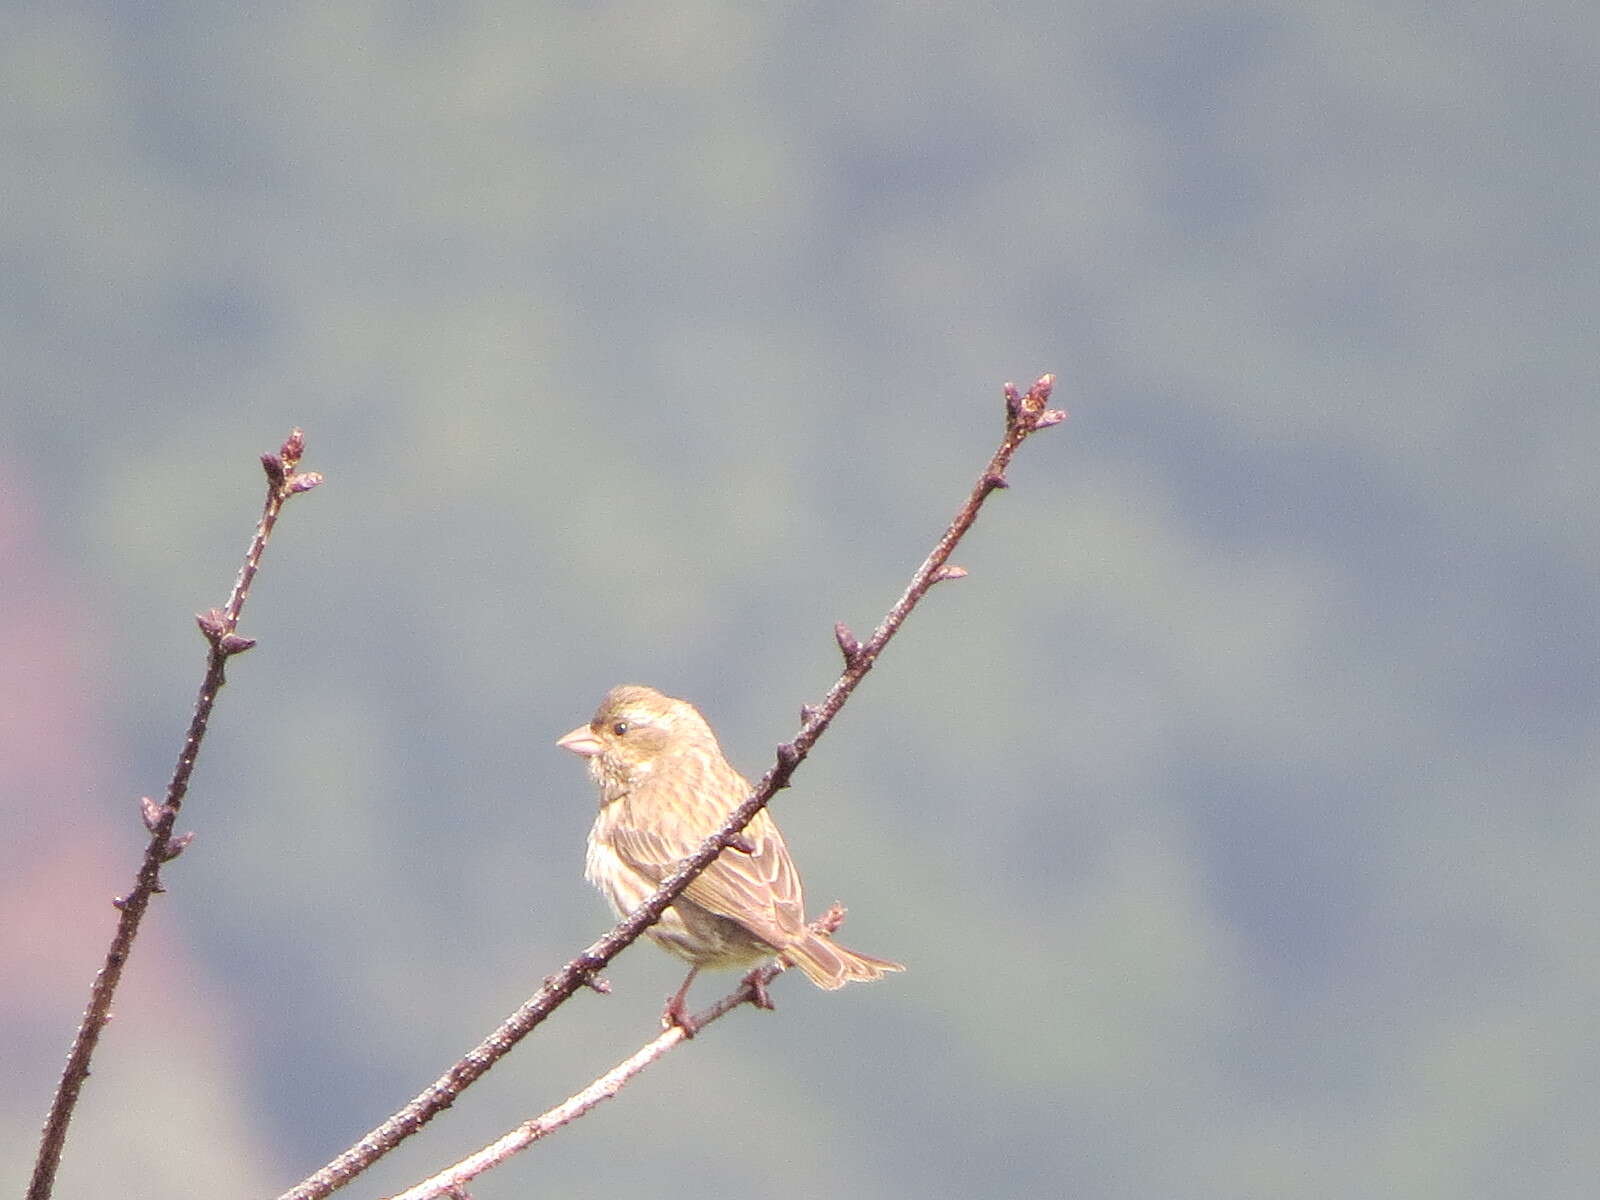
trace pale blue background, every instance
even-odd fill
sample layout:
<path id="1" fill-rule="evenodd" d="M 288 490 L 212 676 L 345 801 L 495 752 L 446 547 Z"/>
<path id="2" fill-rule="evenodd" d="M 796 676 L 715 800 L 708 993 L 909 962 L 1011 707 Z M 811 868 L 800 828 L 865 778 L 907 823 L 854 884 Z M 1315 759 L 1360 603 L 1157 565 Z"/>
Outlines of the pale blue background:
<path id="1" fill-rule="evenodd" d="M 59 1195 L 90 1196 L 103 1170 L 126 1198 L 273 1194 L 406 1100 L 607 922 L 579 873 L 592 796 L 579 766 L 551 746 L 616 681 L 648 682 L 696 700 L 752 775 L 834 676 L 833 620 L 870 629 L 947 518 L 1000 434 L 999 384 L 1054 369 L 1071 421 L 1029 445 L 959 559 L 973 575 L 934 594 L 777 806 L 819 906 L 838 895 L 853 906 L 846 941 L 912 964 L 892 982 L 826 996 L 786 979 L 776 1014 L 739 1013 L 598 1114 L 473 1189 L 476 1196 L 1580 1197 L 1600 1172 L 1597 451 L 1596 16 L 1591 4 L 646 4 L 10 5 L 0 54 L 0 396 L 6 476 L 71 603 L 60 619 L 101 722 L 82 736 L 108 786 L 84 802 L 125 883 L 138 851 L 127 799 L 165 780 L 198 678 L 201 647 L 186 614 L 222 601 L 257 506 L 257 456 L 298 422 L 329 485 L 290 509 L 244 625 L 262 647 L 235 664 L 183 824 L 200 832 L 155 912 L 225 1050 L 172 1056 L 159 1005 L 124 1013 L 107 1042 Z M 582 998 L 358 1192 L 392 1191 L 563 1096 L 646 1037 L 678 967 L 645 949 L 617 964 L 614 996 Z M 4 1111 L 18 1188 L 78 1000 L 48 1016 Z M 86 988 L 106 927 L 82 936 L 64 993 Z M 21 798 L 14 856 L 51 851 Z"/>

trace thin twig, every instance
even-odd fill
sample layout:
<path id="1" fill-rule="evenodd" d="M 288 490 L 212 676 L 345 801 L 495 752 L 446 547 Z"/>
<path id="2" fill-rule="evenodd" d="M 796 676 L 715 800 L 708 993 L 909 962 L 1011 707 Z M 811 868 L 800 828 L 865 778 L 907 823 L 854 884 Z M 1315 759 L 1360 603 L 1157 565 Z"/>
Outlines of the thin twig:
<path id="1" fill-rule="evenodd" d="M 141 797 L 141 814 L 151 838 L 132 891 L 113 901 L 121 915 L 106 958 L 92 986 L 90 999 L 76 1036 L 43 1131 L 38 1157 L 27 1195 L 28 1200 L 46 1200 L 51 1195 L 69 1125 L 101 1033 L 109 1019 L 112 1000 L 151 897 L 162 890 L 159 871 L 191 842 L 193 833 L 173 834 L 218 692 L 224 684 L 226 660 L 251 648 L 255 642 L 237 634 L 238 622 L 253 579 L 282 506 L 292 496 L 321 484 L 320 474 L 296 472 L 304 447 L 304 433 L 294 428 L 278 453 L 261 456 L 268 481 L 263 511 L 226 606 L 199 615 L 196 620 L 209 645 L 206 670 L 190 724 L 163 803 Z"/>
<path id="2" fill-rule="evenodd" d="M 1024 394 L 1012 384 L 1005 384 L 1006 418 L 1004 438 L 962 506 L 904 592 L 866 643 L 859 643 L 841 622 L 835 629 L 846 666 L 819 706 L 802 708 L 802 726 L 793 739 L 776 747 L 776 760 L 747 799 L 663 882 L 646 902 L 544 982 L 543 986 L 483 1041 L 408 1104 L 314 1174 L 280 1196 L 278 1200 L 319 1200 L 345 1184 L 454 1102 L 457 1096 L 646 930 L 723 850 L 736 842 L 744 827 L 788 781 L 912 610 L 934 584 L 966 574 L 947 562 L 992 491 L 1008 486 L 1004 474 L 1016 450 L 1031 433 L 1064 420 L 1066 413 L 1047 408 L 1054 379 L 1047 373 Z"/>
<path id="3" fill-rule="evenodd" d="M 604 1101 L 613 1098 L 640 1073 L 691 1037 L 682 1025 L 673 1024 L 633 1054 L 558 1105 L 512 1129 L 498 1139 L 388 1200 L 436 1200 L 460 1194 L 468 1182 L 526 1149 L 549 1134 L 583 1116 Z M 689 1026 L 698 1034 L 706 1026 L 747 1003 L 755 1003 L 758 992 L 784 971 L 780 965 L 770 964 L 743 979 L 736 989 L 690 1018 Z M 837 903 L 810 925 L 820 932 L 832 933 L 839 928 L 845 912 Z"/>

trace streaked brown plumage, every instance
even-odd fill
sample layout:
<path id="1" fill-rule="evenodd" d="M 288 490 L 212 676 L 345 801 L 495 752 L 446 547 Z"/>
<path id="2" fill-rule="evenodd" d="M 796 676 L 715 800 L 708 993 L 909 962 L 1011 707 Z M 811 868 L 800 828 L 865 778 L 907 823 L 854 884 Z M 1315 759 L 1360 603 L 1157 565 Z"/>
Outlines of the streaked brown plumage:
<path id="1" fill-rule="evenodd" d="M 606 695 L 593 719 L 559 739 L 558 744 L 588 759 L 590 774 L 599 786 L 600 810 L 589 836 L 585 873 L 621 916 L 635 910 L 682 860 L 690 856 L 752 789 L 727 761 L 711 728 L 692 704 L 640 685 L 620 685 Z M 689 977 L 668 1006 L 668 1018 L 683 1023 L 683 997 L 699 968 L 747 966 L 775 956 L 799 968 L 818 986 L 829 990 L 903 969 L 899 964 L 855 953 L 808 929 L 804 916 L 800 879 L 774 820 L 762 809 L 743 831 L 747 847 L 729 847 L 710 865 L 648 931 L 653 941 L 692 964 Z"/>

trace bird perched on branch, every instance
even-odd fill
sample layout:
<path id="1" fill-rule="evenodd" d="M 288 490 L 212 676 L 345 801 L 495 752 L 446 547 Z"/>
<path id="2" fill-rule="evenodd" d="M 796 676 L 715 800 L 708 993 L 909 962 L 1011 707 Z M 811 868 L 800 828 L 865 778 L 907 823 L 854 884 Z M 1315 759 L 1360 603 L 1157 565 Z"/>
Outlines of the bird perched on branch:
<path id="1" fill-rule="evenodd" d="M 607 693 L 592 720 L 560 738 L 557 744 L 583 757 L 599 789 L 599 813 L 589 835 L 585 874 L 621 917 L 633 912 L 682 861 L 690 856 L 752 792 L 750 784 L 729 764 L 710 726 L 693 705 L 644 686 L 621 685 Z M 647 932 L 655 942 L 692 965 L 686 980 L 669 1002 L 663 1018 L 692 1032 L 684 1004 L 689 987 L 700 968 L 748 966 L 774 957 L 799 968 L 820 988 L 836 989 L 848 982 L 875 980 L 903 965 L 850 951 L 806 925 L 799 876 L 774 820 L 764 808 L 747 824 L 740 841 L 724 850 L 686 889 Z"/>

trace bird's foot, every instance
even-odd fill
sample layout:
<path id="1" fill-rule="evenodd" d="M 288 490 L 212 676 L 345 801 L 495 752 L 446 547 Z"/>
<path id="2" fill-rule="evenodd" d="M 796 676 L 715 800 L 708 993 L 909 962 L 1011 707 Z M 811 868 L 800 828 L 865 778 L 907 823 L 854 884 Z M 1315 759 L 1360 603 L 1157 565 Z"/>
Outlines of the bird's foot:
<path id="1" fill-rule="evenodd" d="M 697 1031 L 697 1026 L 687 1010 L 683 993 L 681 991 L 668 999 L 662 1015 L 662 1024 L 665 1029 L 670 1029 L 675 1026 L 682 1030 L 685 1038 L 693 1038 Z"/>

